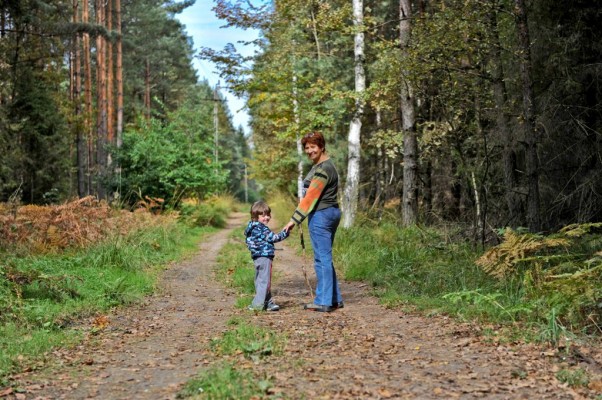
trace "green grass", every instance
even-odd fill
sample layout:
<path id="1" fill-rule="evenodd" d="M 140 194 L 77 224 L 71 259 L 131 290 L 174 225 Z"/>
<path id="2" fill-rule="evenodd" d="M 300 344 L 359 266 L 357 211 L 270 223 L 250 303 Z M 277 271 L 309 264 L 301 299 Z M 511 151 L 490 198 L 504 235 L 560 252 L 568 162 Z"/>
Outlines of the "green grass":
<path id="1" fill-rule="evenodd" d="M 562 369 L 557 372 L 556 376 L 559 381 L 567 384 L 572 387 L 587 387 L 589 383 L 590 379 L 588 373 L 584 369 L 580 368 L 574 369 Z"/>
<path id="2" fill-rule="evenodd" d="M 194 251 L 202 233 L 209 232 L 210 228 L 188 228 L 172 222 L 162 226 L 157 226 L 119 238 L 114 238 L 84 250 L 52 255 L 16 257 L 6 254 L 0 265 L 0 379 L 26 366 L 35 365 L 42 361 L 52 349 L 58 346 L 68 346 L 78 341 L 83 335 L 82 330 L 77 328 L 82 318 L 108 312 L 112 307 L 129 304 L 137 301 L 155 289 L 158 273 L 166 264 Z"/>
<path id="3" fill-rule="evenodd" d="M 209 399 L 232 400 L 258 398 L 269 398 L 266 396 L 268 389 L 273 385 L 268 378 L 258 379 L 249 371 L 242 371 L 231 364 L 227 363 L 221 363 L 202 371 L 193 379 L 188 382 L 182 390 L 178 393 L 177 398 Z"/>
<path id="4" fill-rule="evenodd" d="M 244 225 L 241 228 L 235 229 L 231 235 L 231 239 L 220 251 L 217 258 L 217 262 L 218 266 L 216 272 L 218 279 L 227 286 L 236 289 L 239 295 L 235 306 L 242 309 L 250 304 L 255 291 L 254 284 L 255 268 L 249 252 L 244 241 Z"/>
<path id="5" fill-rule="evenodd" d="M 359 221 L 353 229 L 339 229 L 335 243 L 336 265 L 342 269 L 346 279 L 366 281 L 370 283 L 377 293 L 389 304 L 411 303 L 422 308 L 438 308 L 455 309 L 452 302 L 442 297 L 451 293 L 492 286 L 494 281 L 473 264 L 477 255 L 468 244 L 447 244 L 436 230 L 413 228 L 401 228 L 393 222 L 382 222 L 377 225 L 366 221 Z"/>
<path id="6" fill-rule="evenodd" d="M 567 330 L 559 324 L 552 297 L 530 296 L 522 279 L 497 280 L 475 265 L 475 261 L 482 253 L 475 250 L 467 243 L 454 242 L 446 239 L 453 235 L 442 230 L 415 227 L 401 228 L 393 220 L 374 222 L 361 218 L 351 230 L 339 229 L 335 243 L 335 265 L 343 270 L 345 279 L 368 282 L 384 304 L 391 307 L 405 306 L 431 314 L 444 313 L 465 320 L 504 325 L 506 334 L 516 336 L 516 331 L 522 331 L 522 339 L 543 341 L 555 344 L 568 334 Z"/>
<path id="7" fill-rule="evenodd" d="M 243 370 L 229 362 L 222 362 L 200 372 L 197 377 L 190 380 L 178 394 L 177 398 L 220 399 L 235 399 L 266 398 L 267 391 L 272 385 L 270 379 L 256 376 L 250 371 Z M 210 346 L 214 354 L 219 357 L 230 356 L 241 354 L 255 363 L 260 362 L 263 358 L 275 355 L 282 355 L 285 344 L 285 338 L 265 328 L 255 326 L 249 323 L 245 318 L 238 317 L 228 321 L 232 329 L 224 333 L 221 338 L 213 339 Z"/>
<path id="8" fill-rule="evenodd" d="M 286 340 L 284 336 L 278 335 L 273 331 L 241 321 L 237 323 L 236 327 L 224 333 L 222 338 L 211 340 L 211 349 L 218 355 L 225 355 L 242 354 L 246 357 L 255 361 L 271 355 L 281 355 Z"/>

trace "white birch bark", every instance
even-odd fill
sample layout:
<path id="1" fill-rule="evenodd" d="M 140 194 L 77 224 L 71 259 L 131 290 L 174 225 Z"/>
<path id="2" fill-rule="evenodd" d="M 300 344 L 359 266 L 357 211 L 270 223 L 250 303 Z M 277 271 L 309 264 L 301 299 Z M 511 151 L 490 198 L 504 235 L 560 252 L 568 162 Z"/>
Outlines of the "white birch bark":
<path id="1" fill-rule="evenodd" d="M 354 39 L 354 65 L 356 100 L 356 109 L 350 124 L 348 139 L 348 164 L 347 179 L 342 203 L 343 219 L 343 228 L 350 228 L 353 224 L 356 216 L 359 193 L 360 163 L 360 152 L 361 120 L 364 109 L 364 103 L 363 96 L 365 89 L 364 54 L 363 11 L 363 0 L 353 0 L 353 6 L 354 24 L 356 31 Z"/>
<path id="2" fill-rule="evenodd" d="M 297 182 L 297 194 L 299 201 L 303 196 L 303 147 L 301 141 L 301 137 L 299 131 L 300 124 L 300 120 L 298 104 L 297 76 L 293 65 L 293 74 L 292 78 L 293 90 L 293 108 L 295 127 L 296 135 L 296 139 L 298 158 L 298 162 L 297 167 L 298 171 Z"/>

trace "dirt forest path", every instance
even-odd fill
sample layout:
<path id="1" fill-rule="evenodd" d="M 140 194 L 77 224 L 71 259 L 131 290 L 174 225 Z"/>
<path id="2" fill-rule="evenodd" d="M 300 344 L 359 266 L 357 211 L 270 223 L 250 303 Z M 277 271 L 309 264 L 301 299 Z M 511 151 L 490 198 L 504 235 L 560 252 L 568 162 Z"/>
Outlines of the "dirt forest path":
<path id="1" fill-rule="evenodd" d="M 245 223 L 247 214 L 234 214 L 227 228 L 207 238 L 194 257 L 165 271 L 160 291 L 140 305 L 121 310 L 109 316 L 107 328 L 74 350 L 56 352 L 61 364 L 52 369 L 52 373 L 24 373 L 17 377 L 26 393 L 12 394 L 7 398 L 37 399 L 174 399 L 182 384 L 204 368 L 219 361 L 209 349 L 209 340 L 228 330 L 227 323 L 233 316 L 246 315 L 251 323 L 267 327 L 287 336 L 287 344 L 283 355 L 266 357 L 257 364 L 240 356 L 237 365 L 272 380 L 269 398 L 304 399 L 445 399 L 449 398 L 526 399 L 576 399 L 582 396 L 554 378 L 557 368 L 548 353 L 532 345 L 517 344 L 505 345 L 487 343 L 476 333 L 474 326 L 459 323 L 443 316 L 427 317 L 383 308 L 363 284 L 342 283 L 345 308 L 327 314 L 305 311 L 300 306 L 311 299 L 300 268 L 303 261 L 285 241 L 277 244 L 273 293 L 281 308 L 279 312 L 253 314 L 233 307 L 236 295 L 215 280 L 213 274 L 217 252 L 230 239 L 231 231 Z M 290 240 L 298 240 L 298 233 L 294 231 Z M 313 278 L 313 269 L 308 265 L 308 275 Z"/>

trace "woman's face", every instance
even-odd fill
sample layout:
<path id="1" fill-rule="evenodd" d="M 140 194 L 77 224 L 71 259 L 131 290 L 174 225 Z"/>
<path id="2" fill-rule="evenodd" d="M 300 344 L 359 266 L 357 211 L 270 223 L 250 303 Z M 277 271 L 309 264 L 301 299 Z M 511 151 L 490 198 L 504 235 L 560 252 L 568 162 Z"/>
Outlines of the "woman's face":
<path id="1" fill-rule="evenodd" d="M 318 163 L 320 159 L 324 153 L 323 149 L 318 146 L 319 145 L 308 143 L 306 143 L 305 148 L 305 152 L 309 158 L 314 164 Z"/>

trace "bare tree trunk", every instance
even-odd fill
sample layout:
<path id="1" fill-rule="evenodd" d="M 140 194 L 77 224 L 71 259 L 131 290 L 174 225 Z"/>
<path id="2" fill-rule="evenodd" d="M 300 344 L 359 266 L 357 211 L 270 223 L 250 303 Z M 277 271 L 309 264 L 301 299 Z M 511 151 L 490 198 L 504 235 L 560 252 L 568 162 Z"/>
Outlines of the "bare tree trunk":
<path id="1" fill-rule="evenodd" d="M 0 9 L 0 38 L 4 38 L 6 34 L 5 29 L 6 31 L 6 16 L 5 11 L 4 9 Z M 5 101 L 3 91 L 0 91 L 0 105 L 3 105 Z"/>
<path id="2" fill-rule="evenodd" d="M 424 209 L 424 213 L 426 217 L 428 222 L 432 216 L 431 214 L 433 206 L 432 180 L 432 163 L 430 160 L 426 160 L 424 168 L 424 191 L 423 195 Z"/>
<path id="3" fill-rule="evenodd" d="M 497 135 L 500 139 L 503 149 L 504 180 L 505 188 L 505 197 L 509 215 L 510 226 L 517 226 L 521 207 L 517 188 L 518 184 L 514 136 L 509 126 L 508 116 L 506 111 L 507 107 L 507 93 L 504 82 L 504 73 L 502 64 L 501 47 L 499 36 L 497 8 L 500 4 L 495 4 L 490 15 L 490 27 L 493 32 L 494 41 L 492 51 L 492 80 L 494 100 L 496 107 L 496 122 L 495 127 Z"/>
<path id="4" fill-rule="evenodd" d="M 298 94 L 296 66 L 296 60 L 295 55 L 293 52 L 291 61 L 292 67 L 292 83 L 293 105 L 293 109 L 295 128 L 296 143 L 298 156 L 297 169 L 297 196 L 299 200 L 303 197 L 303 158 L 304 150 L 301 142 L 300 125 L 299 105 L 298 100 Z M 293 39 L 293 46 L 296 46 L 296 41 Z M 291 27 L 294 25 L 291 22 Z"/>
<path id="5" fill-rule="evenodd" d="M 377 150 L 376 161 L 375 159 L 376 168 L 374 180 L 375 180 L 375 196 L 374 201 L 372 207 L 378 207 L 382 203 L 384 195 L 385 185 L 385 178 L 386 170 L 384 167 L 384 158 L 386 157 L 386 153 L 383 148 L 383 146 L 378 146 Z M 379 131 L 382 127 L 382 113 L 379 107 L 376 111 L 376 130 Z"/>
<path id="6" fill-rule="evenodd" d="M 107 72 L 106 69 L 106 40 L 102 35 L 98 35 L 96 40 L 97 46 L 96 50 L 97 54 L 97 110 L 97 178 L 97 192 L 100 199 L 106 199 L 106 193 L 103 179 L 105 176 L 107 164 L 106 155 L 107 124 L 106 81 Z M 103 0 L 96 0 L 96 24 L 103 26 L 105 23 L 105 17 L 106 9 Z"/>
<path id="7" fill-rule="evenodd" d="M 92 120 L 93 115 L 92 104 L 92 83 L 91 60 L 91 55 L 90 36 L 87 32 L 83 32 L 83 51 L 84 73 L 84 83 L 85 113 L 84 122 L 87 145 L 87 155 L 86 159 L 87 163 L 86 174 L 86 193 L 90 196 L 92 188 L 92 173 L 94 166 L 94 152 Z M 82 1 L 82 22 L 85 24 L 89 23 L 89 11 L 88 0 Z"/>
<path id="8" fill-rule="evenodd" d="M 86 149 L 85 142 L 85 132 L 81 129 L 83 128 L 80 120 L 82 112 L 81 105 L 81 89 L 82 85 L 81 78 L 81 59 L 82 53 L 80 45 L 80 38 L 77 32 L 74 37 L 74 55 L 73 59 L 74 71 L 74 88 L 73 92 L 74 100 L 75 125 L 77 174 L 77 191 L 80 198 L 85 196 Z M 73 0 L 73 21 L 76 25 L 80 21 L 79 10 L 79 0 Z"/>
<path id="9" fill-rule="evenodd" d="M 405 77 L 406 73 L 402 71 L 401 107 L 404 152 L 403 157 L 403 188 L 402 211 L 402 222 L 404 226 L 417 224 L 418 210 L 418 175 L 417 171 L 418 147 L 415 123 L 415 114 L 413 89 L 410 83 Z M 412 16 L 410 0 L 400 0 L 400 39 L 403 56 L 405 56 L 411 33 L 411 18 Z"/>
<path id="10" fill-rule="evenodd" d="M 114 68 L 113 45 L 111 40 L 106 41 L 107 50 L 106 48 L 107 58 L 107 87 L 106 92 L 107 114 L 107 143 L 112 144 L 114 143 L 114 118 L 115 114 L 114 103 Z M 107 0 L 106 21 L 108 31 L 111 32 L 113 28 L 113 0 Z M 111 164 L 110 155 L 107 161 L 109 168 Z"/>
<path id="11" fill-rule="evenodd" d="M 347 179 L 342 203 L 343 213 L 343 228 L 350 228 L 353 224 L 356 216 L 359 192 L 360 168 L 360 152 L 361 120 L 364 110 L 364 104 L 363 95 L 365 88 L 364 55 L 363 10 L 363 0 L 353 0 L 353 4 L 354 26 L 356 30 L 354 41 L 354 72 L 355 76 L 356 108 L 350 125 L 348 137 L 348 164 Z"/>
<path id="12" fill-rule="evenodd" d="M 317 25 L 314 14 L 313 7 L 312 7 L 311 6 L 311 11 L 312 31 L 316 45 L 317 55 L 317 60 L 320 61 L 321 59 L 321 52 L 318 34 L 317 31 Z M 312 1 L 312 6 L 313 6 L 313 2 Z"/>
<path id="13" fill-rule="evenodd" d="M 116 68 L 117 98 L 117 113 L 116 136 L 116 147 L 119 148 L 122 146 L 123 118 L 123 66 L 122 41 L 121 18 L 121 0 L 115 0 L 116 20 L 117 38 L 116 42 L 117 52 Z"/>
<path id="14" fill-rule="evenodd" d="M 527 221 L 530 231 L 537 232 L 541 229 L 540 212 L 539 171 L 539 165 L 537 151 L 537 147 L 539 138 L 535 125 L 535 98 L 533 90 L 532 71 L 530 47 L 530 38 L 528 26 L 527 14 L 524 0 L 515 0 L 515 4 L 520 50 L 520 58 L 519 62 L 522 87 L 523 109 L 523 116 L 522 120 L 524 133 L 524 138 L 526 145 L 526 173 L 528 185 L 527 212 Z"/>
<path id="15" fill-rule="evenodd" d="M 292 76 L 293 86 L 293 109 L 295 125 L 296 137 L 296 141 L 298 157 L 297 168 L 298 172 L 297 179 L 297 194 L 299 200 L 303 197 L 303 147 L 301 141 L 301 136 L 299 131 L 300 127 L 300 119 L 298 107 L 298 100 L 297 77 L 293 64 L 293 72 Z"/>

